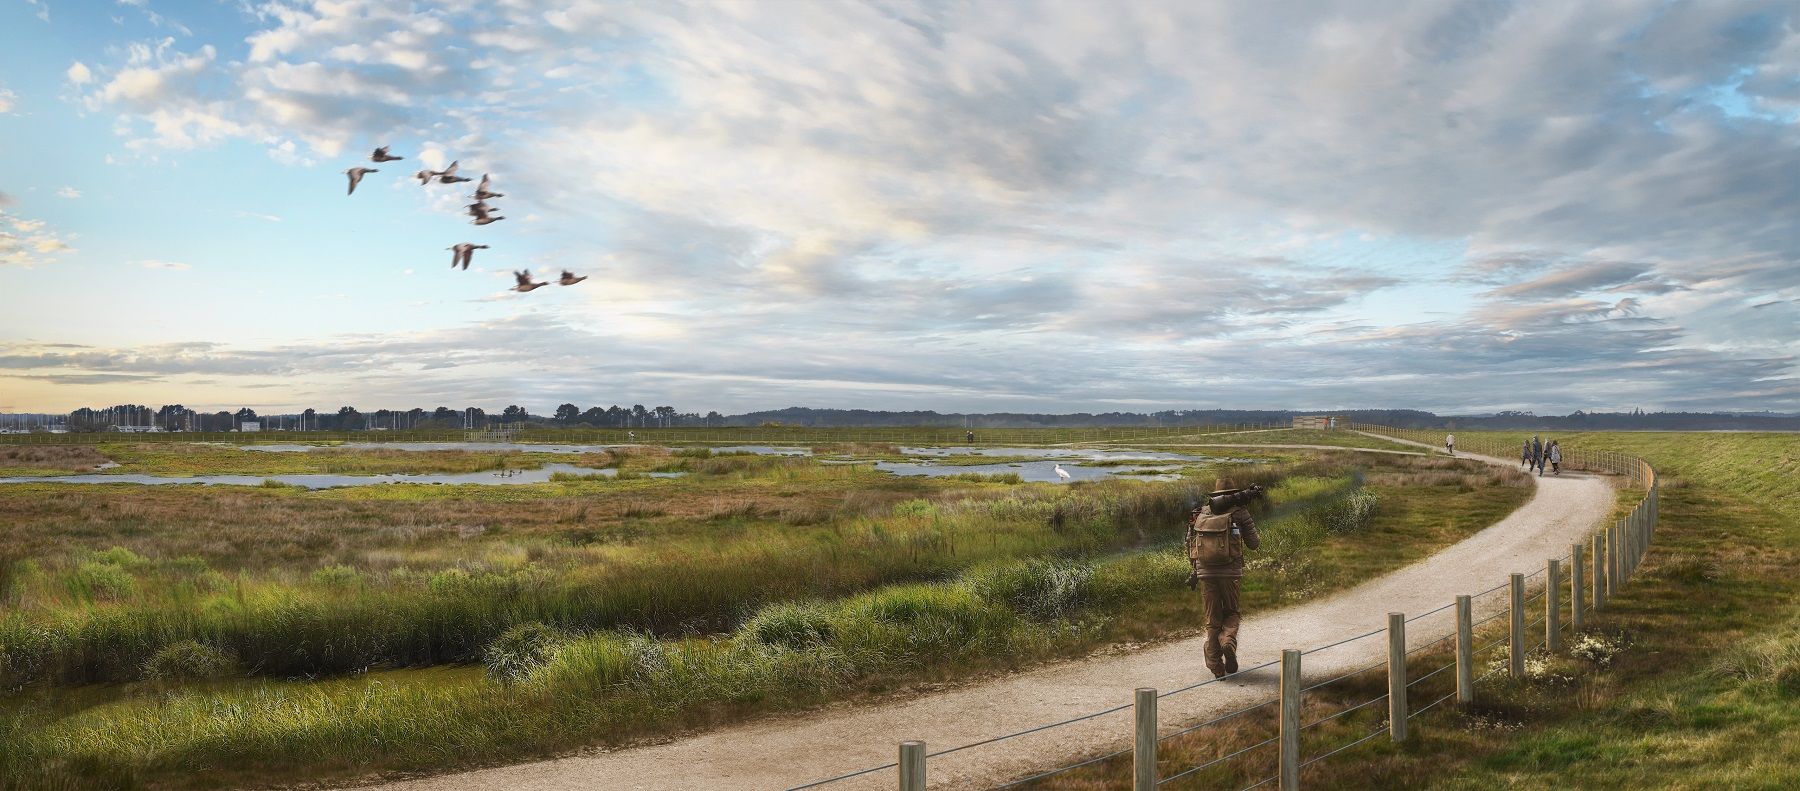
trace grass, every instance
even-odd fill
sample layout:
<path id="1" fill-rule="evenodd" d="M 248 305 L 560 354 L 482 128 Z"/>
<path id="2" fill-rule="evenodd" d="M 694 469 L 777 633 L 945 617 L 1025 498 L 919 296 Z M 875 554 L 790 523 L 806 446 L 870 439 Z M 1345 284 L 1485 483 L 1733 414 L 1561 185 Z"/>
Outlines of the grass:
<path id="1" fill-rule="evenodd" d="M 39 476 L 90 472 L 110 460 L 94 448 L 82 446 L 0 446 L 0 476 Z"/>
<path id="2" fill-rule="evenodd" d="M 1800 613 L 1793 570 L 1800 557 L 1800 438 L 1790 434 L 1585 433 L 1556 436 L 1565 447 L 1630 453 L 1650 460 L 1662 476 L 1661 522 L 1655 543 L 1635 577 L 1613 598 L 1590 631 L 1559 657 L 1539 653 L 1528 658 L 1529 677 L 1517 683 L 1497 676 L 1481 684 L 1476 706 L 1436 710 L 1416 724 L 1414 739 L 1400 746 L 1381 738 L 1305 769 L 1303 785 L 1335 788 L 1428 789 L 1558 788 L 1785 789 L 1800 786 L 1800 697 Z M 1186 768 L 1263 737 L 1267 721 L 1234 725 L 1176 749 L 1171 769 Z M 1243 787 L 1275 771 L 1271 756 L 1256 753 L 1238 767 L 1199 776 L 1195 787 Z M 1127 769 L 1113 764 L 1058 783 L 1057 788 L 1128 788 Z M 1486 440 L 1502 447 L 1516 447 L 1520 433 L 1458 432 L 1459 446 Z M 1351 741 L 1354 730 L 1333 724 L 1308 756 Z M 1337 693 L 1310 704 L 1325 714 L 1360 701 Z M 1340 718 L 1378 724 L 1366 714 Z M 1368 698 L 1381 694 L 1379 687 L 1361 690 Z"/>
<path id="3" fill-rule="evenodd" d="M 337 535 L 298 562 L 267 555 L 225 574 L 206 558 L 165 554 L 156 540 L 14 560 L 6 597 L 29 604 L 6 648 L 10 673 L 37 679 L 9 698 L 0 776 L 27 788 L 79 779 L 102 788 L 257 784 L 282 776 L 345 777 L 370 769 L 419 770 L 511 759 L 718 723 L 757 713 L 875 694 L 1083 653 L 1107 644 L 1189 634 L 1199 621 L 1199 598 L 1180 585 L 1187 568 L 1173 545 L 1192 490 L 1212 483 L 1111 481 L 1062 486 L 903 480 L 805 459 L 771 460 L 693 455 L 629 463 L 685 464 L 694 476 L 677 480 L 543 484 L 477 494 L 426 486 L 427 494 L 242 492 L 275 506 L 334 504 L 372 509 L 356 516 L 379 519 L 473 497 L 524 519 L 543 509 L 559 515 L 521 530 L 498 527 L 456 538 L 446 531 L 419 532 L 419 543 Z M 1330 455 L 1277 469 L 1237 468 L 1235 477 L 1276 484 L 1264 519 L 1269 547 L 1245 594 L 1246 609 L 1274 607 L 1355 583 L 1470 534 L 1528 497 L 1526 481 L 1460 461 Z M 69 590 L 64 580 L 86 562 L 135 586 L 115 599 Z M 111 492 L 84 502 L 82 512 L 122 535 L 138 535 L 114 515 L 130 496 Z M 186 683 L 146 678 L 142 669 L 170 646 L 179 646 L 160 666 L 197 668 Z M 1406 546 L 1399 553 L 1358 549 L 1373 542 Z M 206 679 L 223 665 L 238 669 L 230 679 Z M 97 678 L 118 684 L 68 686 Z M 48 524 L 89 524 L 62 516 Z"/>

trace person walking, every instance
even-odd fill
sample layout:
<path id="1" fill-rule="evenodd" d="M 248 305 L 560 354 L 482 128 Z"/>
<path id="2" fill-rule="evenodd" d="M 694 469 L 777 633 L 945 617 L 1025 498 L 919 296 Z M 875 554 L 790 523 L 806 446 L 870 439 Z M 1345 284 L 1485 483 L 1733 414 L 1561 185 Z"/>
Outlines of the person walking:
<path id="1" fill-rule="evenodd" d="M 1529 469 L 1531 461 L 1531 444 L 1530 440 L 1524 440 L 1522 444 L 1521 465 Z"/>
<path id="2" fill-rule="evenodd" d="M 1455 438 L 1453 433 L 1446 435 L 1445 444 L 1448 455 L 1454 457 Z"/>
<path id="3" fill-rule="evenodd" d="M 1531 442 L 1531 464 L 1527 471 L 1535 468 L 1541 477 L 1543 466 L 1544 447 L 1539 437 L 1535 434 Z"/>
<path id="4" fill-rule="evenodd" d="M 966 431 L 966 443 L 972 445 L 975 441 L 975 435 L 973 431 Z"/>
<path id="5" fill-rule="evenodd" d="M 1238 672 L 1237 656 L 1241 580 L 1245 563 L 1243 550 L 1260 548 L 1260 538 L 1253 519 L 1243 505 L 1262 494 L 1260 487 L 1253 486 L 1247 489 L 1222 489 L 1213 493 L 1191 518 L 1186 543 L 1192 570 L 1188 582 L 1190 588 L 1202 583 L 1206 625 L 1206 639 L 1203 650 L 1204 664 L 1217 679 Z"/>
<path id="6" fill-rule="evenodd" d="M 1558 441 L 1552 440 L 1549 446 L 1547 453 L 1548 460 L 1555 475 L 1560 475 L 1560 463 L 1562 459 L 1562 455 Z M 1540 476 L 1542 471 L 1540 468 Z"/>

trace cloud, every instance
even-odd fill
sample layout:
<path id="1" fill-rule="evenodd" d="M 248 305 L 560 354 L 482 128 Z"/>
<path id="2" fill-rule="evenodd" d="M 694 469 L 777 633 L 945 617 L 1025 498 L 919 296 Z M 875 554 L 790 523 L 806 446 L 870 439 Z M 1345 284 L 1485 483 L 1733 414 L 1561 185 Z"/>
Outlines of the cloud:
<path id="1" fill-rule="evenodd" d="M 608 369 L 621 382 L 721 399 L 884 398 L 924 405 L 933 393 L 1034 404 L 1390 402 L 1459 409 L 1507 399 L 1481 376 L 1549 377 L 1515 398 L 1792 407 L 1797 343 L 1786 300 L 1800 287 L 1800 227 L 1769 207 L 1800 206 L 1800 150 L 1791 113 L 1800 101 L 1800 23 L 1790 5 L 1758 2 L 1673 6 L 1656 1 L 1361 6 L 1320 0 L 1293 10 L 1146 2 L 1125 6 L 896 3 L 823 5 L 796 16 L 783 6 L 513 0 L 497 4 L 282 3 L 256 7 L 248 34 L 210 46 L 147 41 L 93 71 L 87 101 L 122 115 L 132 146 L 193 149 L 249 140 L 294 167 L 391 142 L 426 166 L 496 171 L 522 217 L 537 217 L 534 261 L 566 262 L 607 287 L 486 297 L 468 311 L 530 311 L 557 334 L 601 315 L 610 325 L 577 338 L 665 354 L 668 361 Z M 516 379 L 519 387 L 567 379 L 589 363 L 551 354 Z M 488 389 L 508 380 L 456 364 L 466 381 Z M 1238 374 L 1205 364 L 1222 358 L 1256 361 Z"/>
<path id="2" fill-rule="evenodd" d="M 1496 288 L 1488 292 L 1492 296 L 1510 299 L 1546 299 L 1566 297 L 1601 289 L 1617 290 L 1641 279 L 1653 269 L 1644 263 L 1609 261 L 1600 261 L 1570 267 L 1534 278 Z"/>
<path id="3" fill-rule="evenodd" d="M 239 210 L 234 212 L 234 217 L 259 219 L 268 222 L 282 222 L 283 218 L 277 215 L 247 211 L 245 210 Z"/>
<path id="4" fill-rule="evenodd" d="M 157 260 L 142 260 L 137 262 L 142 268 L 175 271 L 187 271 L 192 268 L 189 264 L 177 262 L 173 262 Z"/>
<path id="5" fill-rule="evenodd" d="M 80 61 L 75 61 L 67 70 L 65 74 L 69 82 L 77 86 L 82 86 L 90 83 L 93 79 L 93 75 L 89 67 Z"/>
<path id="6" fill-rule="evenodd" d="M 82 195 L 81 191 L 69 186 L 65 186 L 58 189 L 55 194 L 60 197 L 67 199 L 79 199 Z"/>
<path id="7" fill-rule="evenodd" d="M 61 255 L 75 250 L 67 242 L 64 236 L 49 228 L 44 221 L 19 217 L 0 210 L 0 266 L 15 266 L 28 269 L 52 263 Z M 0 208 L 9 204 L 11 199 L 0 192 Z"/>

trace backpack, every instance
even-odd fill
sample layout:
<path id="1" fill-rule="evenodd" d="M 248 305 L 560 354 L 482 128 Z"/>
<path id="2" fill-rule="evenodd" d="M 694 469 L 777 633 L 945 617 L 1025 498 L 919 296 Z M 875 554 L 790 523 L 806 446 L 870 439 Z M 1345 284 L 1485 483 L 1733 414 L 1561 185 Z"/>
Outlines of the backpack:
<path id="1" fill-rule="evenodd" d="M 1190 526 L 1188 538 L 1188 555 L 1191 561 L 1201 566 L 1212 567 L 1230 566 L 1241 557 L 1235 546 L 1231 535 L 1232 521 L 1229 515 L 1217 515 L 1203 514 L 1195 517 Z"/>

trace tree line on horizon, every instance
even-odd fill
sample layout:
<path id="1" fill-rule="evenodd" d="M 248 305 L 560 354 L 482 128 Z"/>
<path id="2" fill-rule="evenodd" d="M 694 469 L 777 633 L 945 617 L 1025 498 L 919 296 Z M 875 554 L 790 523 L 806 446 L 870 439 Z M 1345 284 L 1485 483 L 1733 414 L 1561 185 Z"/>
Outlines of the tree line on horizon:
<path id="1" fill-rule="evenodd" d="M 246 422 L 258 422 L 263 430 L 349 431 L 427 429 L 446 430 L 528 426 L 582 428 L 734 427 L 774 425 L 831 428 L 867 427 L 1014 428 L 1163 427 L 1287 424 L 1297 415 L 1333 414 L 1352 421 L 1418 429 L 1639 430 L 1800 430 L 1800 415 L 1768 413 L 1647 412 L 1638 408 L 1621 412 L 1576 411 L 1567 415 L 1540 415 L 1527 411 L 1504 411 L 1483 415 L 1441 415 L 1421 410 L 1167 410 L 1147 413 L 1125 412 L 1050 414 L 1030 413 L 953 413 L 796 407 L 739 414 L 682 412 L 671 406 L 594 406 L 584 409 L 566 402 L 547 415 L 532 414 L 527 407 L 512 404 L 493 414 L 479 407 L 362 411 L 347 405 L 335 410 L 260 415 L 253 408 L 203 413 L 178 404 L 160 406 L 128 405 L 73 410 L 64 425 L 73 432 L 105 431 L 114 426 L 153 427 L 171 431 L 235 431 Z"/>

